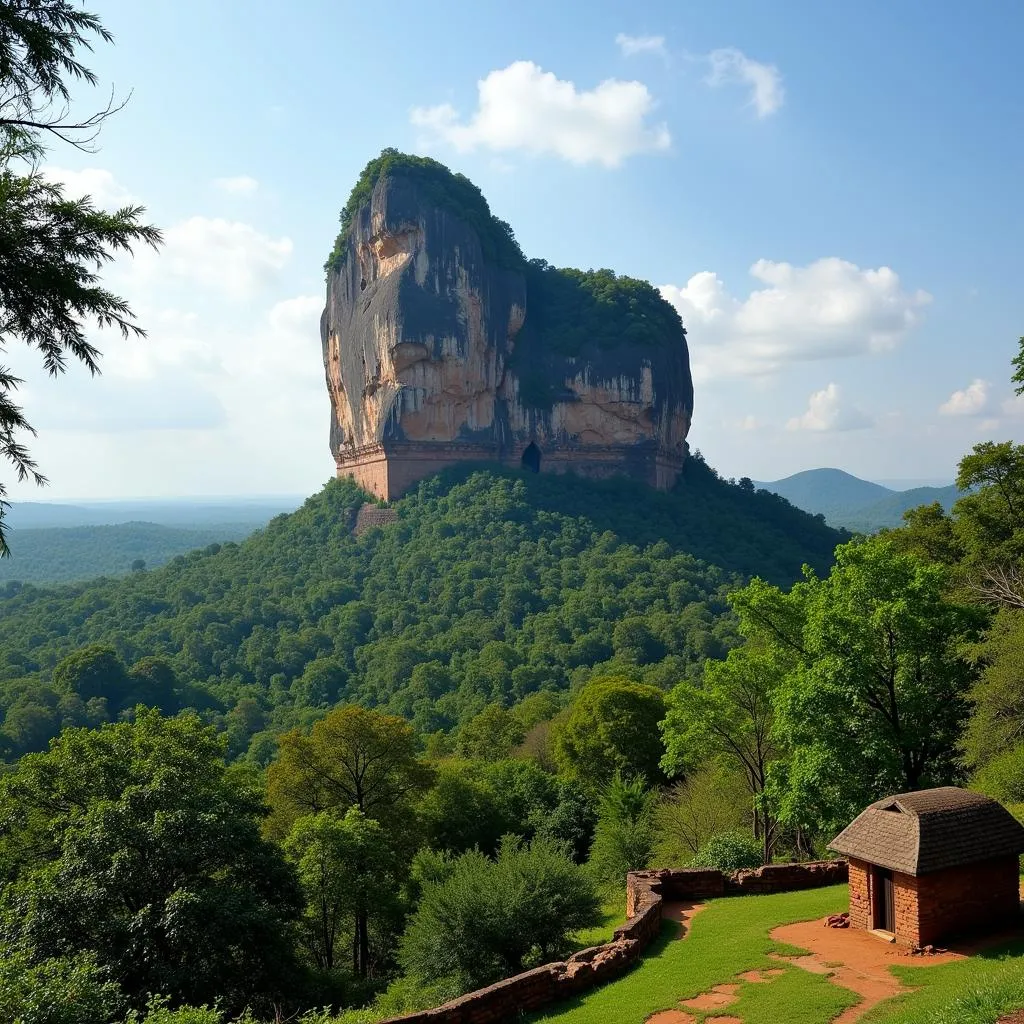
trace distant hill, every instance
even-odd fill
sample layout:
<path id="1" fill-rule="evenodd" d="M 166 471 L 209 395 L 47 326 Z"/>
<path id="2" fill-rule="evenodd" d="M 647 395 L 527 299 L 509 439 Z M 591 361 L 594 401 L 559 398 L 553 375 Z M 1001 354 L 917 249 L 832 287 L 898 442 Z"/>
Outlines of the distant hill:
<path id="1" fill-rule="evenodd" d="M 0 559 L 0 583 L 11 581 L 42 583 L 68 582 L 102 576 L 120 576 L 129 573 L 134 562 L 141 559 L 148 570 L 161 565 L 178 555 L 219 543 L 242 540 L 264 523 L 223 523 L 203 529 L 182 529 L 144 522 L 130 522 L 113 525 L 62 527 L 35 529 L 10 529 L 7 534 L 13 557 Z"/>
<path id="2" fill-rule="evenodd" d="M 901 526 L 904 510 L 939 501 L 948 511 L 960 495 L 955 485 L 940 487 L 918 487 L 900 491 L 865 480 L 835 468 L 822 468 L 804 471 L 774 482 L 755 482 L 756 486 L 780 495 L 799 508 L 814 514 L 823 514 L 830 525 L 869 534 L 885 527 Z"/>
<path id="3" fill-rule="evenodd" d="M 12 501 L 4 517 L 5 528 L 26 530 L 33 529 L 109 525 L 144 522 L 187 529 L 211 527 L 223 524 L 250 524 L 254 527 L 263 525 L 276 515 L 294 511 L 304 502 L 304 496 L 274 496 L 270 497 L 189 498 L 173 499 L 130 499 L 114 501 L 72 503 Z"/>

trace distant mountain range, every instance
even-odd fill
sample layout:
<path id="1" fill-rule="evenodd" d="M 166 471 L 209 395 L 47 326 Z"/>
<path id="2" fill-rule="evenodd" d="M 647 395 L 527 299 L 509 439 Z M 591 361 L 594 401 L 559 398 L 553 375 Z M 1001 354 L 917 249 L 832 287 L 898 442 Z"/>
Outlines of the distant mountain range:
<path id="1" fill-rule="evenodd" d="M 868 534 L 885 527 L 895 527 L 902 525 L 902 515 L 905 510 L 938 501 L 947 511 L 962 494 L 954 484 L 942 487 L 917 487 L 906 490 L 897 490 L 856 477 L 839 469 L 823 468 L 801 472 L 774 482 L 755 482 L 756 486 L 780 495 L 797 507 L 814 514 L 823 514 L 830 525 Z"/>

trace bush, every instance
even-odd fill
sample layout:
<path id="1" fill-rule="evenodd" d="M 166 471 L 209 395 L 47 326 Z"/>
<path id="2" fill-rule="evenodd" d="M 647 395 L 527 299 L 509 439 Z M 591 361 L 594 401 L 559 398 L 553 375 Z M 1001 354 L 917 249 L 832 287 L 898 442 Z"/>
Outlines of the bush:
<path id="1" fill-rule="evenodd" d="M 0 1019 L 7 1024 L 94 1024 L 111 1019 L 123 1011 L 123 999 L 119 988 L 96 963 L 91 955 L 79 955 L 74 958 L 54 958 L 33 962 L 25 952 L 6 951 L 0 959 Z"/>
<path id="2" fill-rule="evenodd" d="M 454 989 L 465 992 L 522 971 L 527 960 L 539 962 L 551 958 L 567 946 L 570 933 L 599 921 L 599 902 L 594 884 L 580 867 L 574 864 L 559 845 L 538 838 L 528 845 L 506 836 L 494 861 L 475 849 L 453 860 L 446 878 L 424 886 L 421 902 L 403 937 L 400 949 L 401 964 L 414 982 L 441 986 L 450 982 Z"/>
<path id="3" fill-rule="evenodd" d="M 646 789 L 643 779 L 639 777 L 626 781 L 618 773 L 604 792 L 599 807 L 599 814 L 588 866 L 590 871 L 600 882 L 621 887 L 628 872 L 646 868 L 650 862 L 654 841 L 652 814 L 656 794 Z"/>
<path id="4" fill-rule="evenodd" d="M 746 868 L 755 868 L 761 866 L 763 862 L 761 842 L 745 831 L 731 830 L 714 836 L 705 843 L 691 862 L 691 867 L 716 868 L 722 871 L 729 871 Z"/>

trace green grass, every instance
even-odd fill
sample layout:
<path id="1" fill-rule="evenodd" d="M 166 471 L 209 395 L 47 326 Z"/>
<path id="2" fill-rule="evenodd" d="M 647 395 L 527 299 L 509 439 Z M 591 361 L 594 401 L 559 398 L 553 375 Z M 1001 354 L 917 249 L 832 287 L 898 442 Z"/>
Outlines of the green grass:
<path id="1" fill-rule="evenodd" d="M 607 892 L 602 900 L 600 921 L 592 927 L 576 931 L 572 937 L 573 950 L 579 950 L 612 941 L 615 929 L 625 923 L 625 910 L 626 896 L 624 887 Z"/>
<path id="2" fill-rule="evenodd" d="M 993 1024 L 999 1016 L 1024 1006 L 1024 939 L 994 946 L 965 960 L 934 966 L 909 967 L 897 966 L 891 969 L 904 985 L 916 990 L 881 1004 L 862 1018 L 865 1024 Z"/>
<path id="3" fill-rule="evenodd" d="M 683 942 L 677 939 L 677 925 L 664 921 L 661 936 L 652 944 L 642 962 L 623 978 L 535 1016 L 531 1020 L 564 1024 L 640 1024 L 656 1010 L 676 1007 L 681 999 L 691 998 L 746 971 L 784 967 L 766 954 L 773 952 L 793 953 L 794 949 L 772 941 L 768 932 L 780 924 L 817 918 L 841 910 L 847 903 L 846 885 L 768 896 L 743 896 L 713 900 L 695 919 L 692 932 Z M 831 984 L 826 976 L 813 974 L 796 967 L 789 967 L 769 984 L 744 984 L 737 1002 L 715 1013 L 735 1013 L 747 1024 L 823 1024 L 857 1001 L 857 995 Z"/>

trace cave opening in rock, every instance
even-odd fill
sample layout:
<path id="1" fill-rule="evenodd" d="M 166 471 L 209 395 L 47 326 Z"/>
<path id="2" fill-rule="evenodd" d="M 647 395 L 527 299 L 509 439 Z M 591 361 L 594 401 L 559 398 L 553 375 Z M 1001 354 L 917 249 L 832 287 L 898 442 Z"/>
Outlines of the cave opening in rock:
<path id="1" fill-rule="evenodd" d="M 535 443 L 531 442 L 524 451 L 522 455 L 521 462 L 523 468 L 535 473 L 539 473 L 541 460 L 541 454 L 540 450 Z"/>

